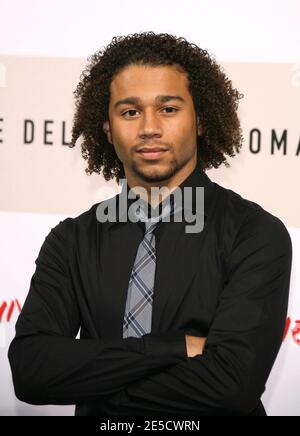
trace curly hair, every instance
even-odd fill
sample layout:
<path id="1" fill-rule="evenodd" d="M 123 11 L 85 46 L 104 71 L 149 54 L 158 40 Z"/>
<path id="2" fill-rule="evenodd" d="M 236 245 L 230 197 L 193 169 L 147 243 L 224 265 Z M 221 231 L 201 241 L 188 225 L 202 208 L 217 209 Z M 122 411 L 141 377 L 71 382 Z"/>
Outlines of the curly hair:
<path id="1" fill-rule="evenodd" d="M 75 98 L 75 112 L 72 129 L 72 139 L 69 146 L 74 147 L 78 138 L 82 135 L 81 154 L 88 162 L 88 167 L 85 171 L 89 176 L 94 172 L 103 174 L 106 181 L 116 178 L 117 182 L 125 177 L 124 168 L 113 147 L 108 141 L 103 128 L 103 124 L 108 118 L 108 112 L 110 93 L 110 84 L 114 76 L 124 68 L 131 65 L 164 66 L 168 65 L 179 66 L 187 75 L 189 88 L 196 112 L 204 132 L 197 138 L 198 155 L 203 170 L 219 167 L 223 162 L 226 167 L 230 166 L 226 159 L 226 155 L 233 157 L 242 145 L 243 137 L 237 112 L 239 100 L 244 96 L 232 87 L 232 83 L 227 77 L 222 68 L 209 53 L 183 38 L 164 33 L 156 34 L 152 31 L 114 37 L 108 46 L 101 49 L 87 58 L 89 63 L 81 74 L 79 84 L 74 92 Z"/>

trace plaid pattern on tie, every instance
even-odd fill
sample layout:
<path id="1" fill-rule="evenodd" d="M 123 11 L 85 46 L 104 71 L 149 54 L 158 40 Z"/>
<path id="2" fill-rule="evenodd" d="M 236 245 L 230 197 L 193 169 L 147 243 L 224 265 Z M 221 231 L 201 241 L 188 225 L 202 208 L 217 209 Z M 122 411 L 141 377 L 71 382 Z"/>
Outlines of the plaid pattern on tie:
<path id="1" fill-rule="evenodd" d="M 155 236 L 153 233 L 161 218 L 174 212 L 174 202 L 170 201 L 170 207 L 164 208 L 162 214 L 152 220 L 147 220 L 144 215 L 145 227 L 145 231 L 144 238 L 138 248 L 136 257 L 132 271 L 129 283 L 126 305 L 123 326 L 123 338 L 130 337 L 140 337 L 151 332 L 152 316 L 152 309 L 154 290 L 154 284 L 156 264 L 156 257 Z M 139 216 L 143 215 L 140 210 Z"/>

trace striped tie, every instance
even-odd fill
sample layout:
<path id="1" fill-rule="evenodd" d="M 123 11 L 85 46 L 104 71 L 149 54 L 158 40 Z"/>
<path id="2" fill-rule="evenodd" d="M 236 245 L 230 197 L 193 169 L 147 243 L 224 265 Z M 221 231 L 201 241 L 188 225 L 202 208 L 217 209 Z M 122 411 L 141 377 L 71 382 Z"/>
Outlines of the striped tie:
<path id="1" fill-rule="evenodd" d="M 152 316 L 152 309 L 154 290 L 154 284 L 156 264 L 156 257 L 155 236 L 153 233 L 161 218 L 174 212 L 174 203 L 171 196 L 170 207 L 165 207 L 161 215 L 151 220 L 147 220 L 144 214 L 145 230 L 144 238 L 138 248 L 129 283 L 124 319 L 123 326 L 123 338 L 132 337 L 140 337 L 151 332 Z M 139 217 L 144 213 L 140 209 Z"/>

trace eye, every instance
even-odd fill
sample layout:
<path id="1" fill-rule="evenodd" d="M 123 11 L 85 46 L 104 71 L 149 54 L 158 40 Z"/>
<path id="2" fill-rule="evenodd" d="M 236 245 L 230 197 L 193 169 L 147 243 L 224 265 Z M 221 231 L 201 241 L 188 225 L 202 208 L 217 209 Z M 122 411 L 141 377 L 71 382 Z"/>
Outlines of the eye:
<path id="1" fill-rule="evenodd" d="M 130 118 L 135 115 L 135 112 L 139 112 L 138 111 L 134 109 L 130 109 L 128 110 L 123 113 L 122 114 L 123 117 L 127 116 L 127 113 L 129 118 Z M 168 113 L 172 113 L 175 112 L 173 111 L 178 112 L 178 109 L 175 108 L 170 106 L 165 106 L 167 107 L 162 108 L 162 110 L 168 110 L 167 114 Z M 170 109 L 171 111 L 171 112 L 169 111 Z"/>
<path id="2" fill-rule="evenodd" d="M 137 112 L 137 110 L 131 109 L 130 109 L 126 111 L 121 115 L 124 116 L 125 116 L 125 115 L 133 112 Z"/>
<path id="3" fill-rule="evenodd" d="M 175 108 L 170 106 L 167 106 L 165 107 L 161 110 L 170 109 L 176 112 L 179 110 Z M 166 112 L 169 113 L 173 113 L 171 112 Z"/>

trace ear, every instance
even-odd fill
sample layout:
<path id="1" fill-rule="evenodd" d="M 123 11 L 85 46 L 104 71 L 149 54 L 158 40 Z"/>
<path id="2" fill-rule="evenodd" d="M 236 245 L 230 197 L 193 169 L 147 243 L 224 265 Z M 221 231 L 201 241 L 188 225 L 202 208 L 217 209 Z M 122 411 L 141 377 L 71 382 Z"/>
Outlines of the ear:
<path id="1" fill-rule="evenodd" d="M 111 132 L 110 125 L 108 120 L 106 120 L 103 124 L 103 128 L 104 132 L 107 136 L 108 142 L 111 142 L 109 143 L 113 144 Z"/>

